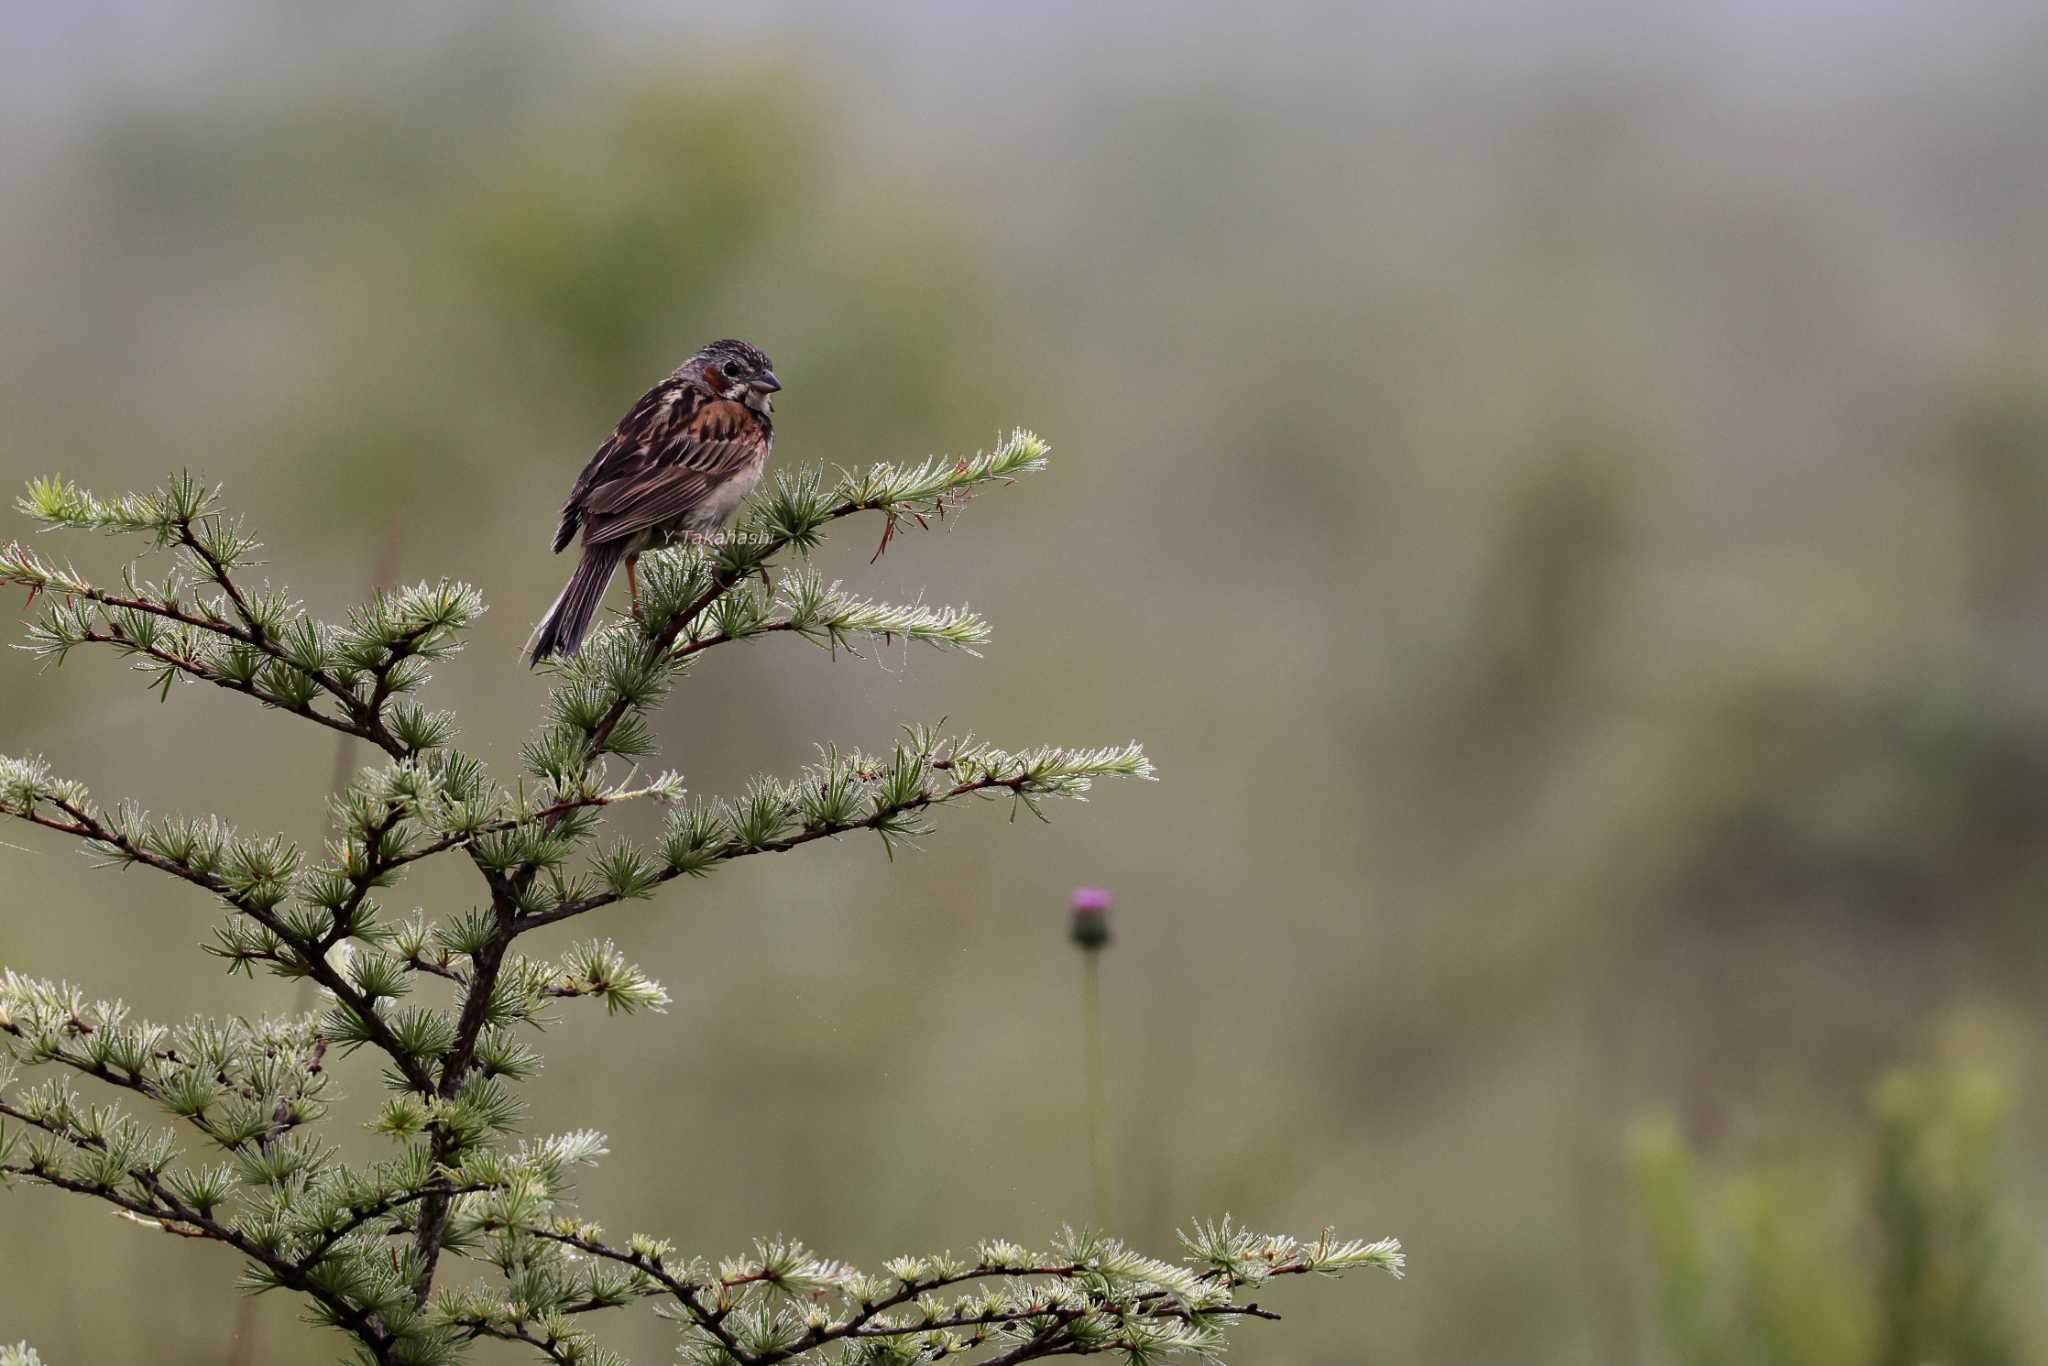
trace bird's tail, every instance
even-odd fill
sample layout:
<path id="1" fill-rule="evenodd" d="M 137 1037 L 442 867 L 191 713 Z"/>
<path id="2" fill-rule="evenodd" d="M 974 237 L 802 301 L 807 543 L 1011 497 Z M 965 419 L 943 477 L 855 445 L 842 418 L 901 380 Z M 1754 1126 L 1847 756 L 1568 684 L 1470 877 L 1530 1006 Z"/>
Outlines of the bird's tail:
<path id="1" fill-rule="evenodd" d="M 624 554 L 624 544 L 585 545 L 581 560 L 562 591 L 535 629 L 525 648 L 530 668 L 551 655 L 574 655 L 588 630 L 589 625 Z"/>

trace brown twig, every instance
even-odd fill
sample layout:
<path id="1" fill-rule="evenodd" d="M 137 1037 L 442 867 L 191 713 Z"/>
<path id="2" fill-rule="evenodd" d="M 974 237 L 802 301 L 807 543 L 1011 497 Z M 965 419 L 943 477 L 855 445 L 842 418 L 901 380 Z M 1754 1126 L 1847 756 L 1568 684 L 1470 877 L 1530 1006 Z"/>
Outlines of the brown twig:
<path id="1" fill-rule="evenodd" d="M 308 1295 L 328 1308 L 338 1322 L 371 1349 L 378 1363 L 391 1362 L 394 1338 L 377 1316 L 329 1290 L 302 1267 L 254 1242 L 242 1233 L 188 1207 L 167 1190 L 154 1172 L 132 1169 L 128 1175 L 150 1197 L 147 1201 L 127 1196 L 112 1188 L 95 1186 L 27 1165 L 3 1164 L 0 1172 L 27 1177 L 61 1189 L 97 1197 L 182 1236 L 197 1236 L 221 1242 L 266 1267 L 283 1284 Z M 47 1132 L 76 1149 L 106 1152 L 105 1141 L 37 1117 L 0 1099 L 0 1114 Z"/>
<path id="2" fill-rule="evenodd" d="M 270 908 L 236 893 L 219 878 L 140 847 L 122 833 L 105 825 L 83 808 L 54 796 L 48 801 L 71 819 L 67 823 L 34 812 L 0 806 L 1 813 L 114 849 L 126 860 L 155 868 L 211 892 L 239 912 L 248 915 L 302 956 L 307 972 L 360 1020 L 371 1041 L 387 1054 L 414 1089 L 431 1095 L 435 1087 L 431 1075 L 403 1048 L 367 999 L 354 989 L 326 958 L 325 950 L 295 935 Z"/>
<path id="3" fill-rule="evenodd" d="M 968 781 L 904 804 L 880 810 L 861 820 L 803 830 L 793 835 L 755 845 L 728 843 L 715 852 L 715 862 L 758 854 L 783 853 L 816 841 L 880 827 L 898 817 L 967 796 L 1000 790 L 1021 794 L 1031 781 L 1029 774 L 1006 778 L 989 777 Z M 547 910 L 520 916 L 516 933 L 520 934 L 616 903 L 623 898 L 607 890 L 569 901 Z M 674 869 L 665 869 L 654 877 L 655 884 L 666 883 L 684 874 Z"/>

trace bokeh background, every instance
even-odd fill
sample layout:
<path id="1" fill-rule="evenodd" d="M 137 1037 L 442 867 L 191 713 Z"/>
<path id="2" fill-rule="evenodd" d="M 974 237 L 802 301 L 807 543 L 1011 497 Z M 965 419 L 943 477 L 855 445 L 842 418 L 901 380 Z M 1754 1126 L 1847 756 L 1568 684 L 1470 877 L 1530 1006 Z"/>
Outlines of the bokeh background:
<path id="1" fill-rule="evenodd" d="M 532 1096 L 540 1123 L 604 1128 L 614 1153 L 581 1188 L 590 1216 L 716 1254 L 780 1230 L 855 1262 L 1004 1233 L 1029 1241 L 1090 1215 L 1076 963 L 1063 902 L 1079 882 L 1118 894 L 1108 994 L 1117 1224 L 1153 1249 L 1197 1213 L 1406 1240 L 1413 1274 L 1275 1291 L 1287 1322 L 1245 1332 L 1246 1362 L 1691 1362 L 1685 1280 L 1752 1256 L 1794 1337 L 1725 1361 L 1874 1358 L 1885 1309 L 1866 1189 L 1900 1085 L 1964 1096 L 1996 1138 L 1964 1153 L 1994 1230 L 2010 1360 L 2037 1344 L 2048 1149 L 2048 685 L 2048 21 L 2028 4 L 976 5 L 275 6 L 108 3 L 6 5 L 0 52 L 0 475 L 58 471 L 110 492 L 189 466 L 221 481 L 272 547 L 272 575 L 335 615 L 370 583 L 455 574 L 481 584 L 495 608 L 433 690 L 505 773 L 544 693 L 514 652 L 568 567 L 545 552 L 561 493 L 598 438 L 649 382 L 712 336 L 758 340 L 783 375 L 778 465 L 972 450 L 1019 423 L 1053 440 L 1054 469 L 867 563 L 873 528 L 851 528 L 824 558 L 863 590 L 971 602 L 998 627 L 984 661 L 887 650 L 861 662 L 774 640 L 715 654 L 664 713 L 663 754 L 705 792 L 938 717 L 1007 742 L 1146 740 L 1164 779 L 1010 826 L 998 807 L 947 813 L 924 852 L 890 862 L 865 842 L 742 863 L 603 922 L 677 997 L 666 1017 L 566 1016 Z M 47 1190 L 0 1199 L 0 1338 L 30 1337 L 54 1363 L 325 1362 L 337 1348 L 277 1298 L 239 1309 L 231 1258 L 147 1234 Z M 99 792 L 318 840 L 335 747 L 313 729 L 190 689 L 160 705 L 105 657 L 43 675 L 17 654 L 0 661 L 0 753 L 40 752 Z M 122 995 L 148 1015 L 295 1006 L 291 985 L 229 983 L 197 949 L 213 915 L 203 899 L 19 830 L 0 849 L 0 962 Z M 386 904 L 462 907 L 476 894 L 455 865 L 415 875 Z M 615 1314 L 611 1340 L 642 1362 L 668 1358 L 668 1326 Z M 1673 1180 L 1727 1236 L 1673 1232 Z M 53 549 L 108 575 L 124 549 L 88 540 Z"/>

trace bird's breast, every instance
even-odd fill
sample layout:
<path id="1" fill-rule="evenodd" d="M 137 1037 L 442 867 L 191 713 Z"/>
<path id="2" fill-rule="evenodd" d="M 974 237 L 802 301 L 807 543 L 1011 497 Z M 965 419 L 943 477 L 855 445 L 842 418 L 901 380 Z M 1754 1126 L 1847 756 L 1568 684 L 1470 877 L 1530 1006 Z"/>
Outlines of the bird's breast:
<path id="1" fill-rule="evenodd" d="M 764 442 L 751 459 L 721 483 L 707 491 L 705 498 L 691 512 L 686 530 L 707 531 L 722 527 L 730 518 L 740 502 L 752 492 L 761 479 L 768 455 L 768 445 Z"/>

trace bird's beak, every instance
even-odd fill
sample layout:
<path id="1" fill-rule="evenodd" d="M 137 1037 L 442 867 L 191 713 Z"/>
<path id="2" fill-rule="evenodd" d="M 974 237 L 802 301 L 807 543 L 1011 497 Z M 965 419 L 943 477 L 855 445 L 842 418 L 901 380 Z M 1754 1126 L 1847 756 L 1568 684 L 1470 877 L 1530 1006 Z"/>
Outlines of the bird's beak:
<path id="1" fill-rule="evenodd" d="M 763 372 L 751 381 L 750 387 L 761 393 L 777 393 L 782 387 L 781 383 L 772 370 L 768 370 Z"/>

